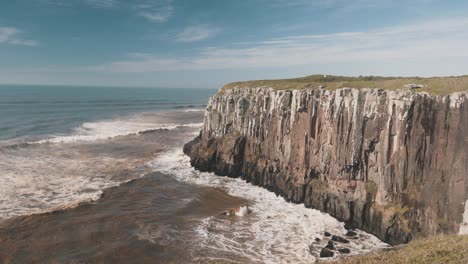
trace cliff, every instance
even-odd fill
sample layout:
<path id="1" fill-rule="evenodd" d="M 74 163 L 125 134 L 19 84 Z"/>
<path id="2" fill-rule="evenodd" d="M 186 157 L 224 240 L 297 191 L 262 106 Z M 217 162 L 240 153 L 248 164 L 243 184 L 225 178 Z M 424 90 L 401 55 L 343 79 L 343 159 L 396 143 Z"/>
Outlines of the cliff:
<path id="1" fill-rule="evenodd" d="M 463 221 L 465 203 L 468 198 L 468 92 L 464 91 L 438 96 L 406 90 L 394 90 L 341 88 L 333 90 L 307 87 L 295 90 L 279 90 L 266 87 L 234 87 L 223 89 L 211 98 L 205 114 L 204 126 L 198 137 L 185 145 L 184 152 L 190 156 L 192 165 L 202 171 L 210 171 L 223 176 L 240 177 L 256 185 L 263 186 L 290 201 L 323 211 L 346 223 L 351 228 L 357 228 L 367 231 L 392 244 L 407 243 L 413 236 L 424 236 L 439 233 L 457 233 Z"/>

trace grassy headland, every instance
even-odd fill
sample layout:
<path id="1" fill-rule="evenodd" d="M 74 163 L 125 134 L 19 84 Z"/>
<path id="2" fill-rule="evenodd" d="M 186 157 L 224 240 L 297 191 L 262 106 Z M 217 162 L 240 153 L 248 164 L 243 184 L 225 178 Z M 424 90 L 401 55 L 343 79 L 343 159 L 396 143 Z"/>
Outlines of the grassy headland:
<path id="1" fill-rule="evenodd" d="M 394 264 L 413 263 L 417 264 L 436 263 L 468 263 L 468 236 L 455 236 L 436 236 L 414 241 L 400 249 L 382 252 L 377 252 L 365 255 L 350 257 L 338 260 L 336 263 L 344 264 L 373 263 L 380 264 L 385 263 Z"/>
<path id="2" fill-rule="evenodd" d="M 419 92 L 427 92 L 434 95 L 443 95 L 461 91 L 468 91 L 468 75 L 462 76 L 440 77 L 431 77 L 427 78 L 417 77 L 389 77 L 367 76 L 351 77 L 327 75 L 312 75 L 300 78 L 271 80 L 257 80 L 241 82 L 236 82 L 225 85 L 221 90 L 231 89 L 235 87 L 243 88 L 250 87 L 269 87 L 278 90 L 314 88 L 323 87 L 324 89 L 333 90 L 341 88 L 378 88 L 388 90 L 394 90 L 401 89 L 410 84 L 417 84 L 425 87 L 413 89 Z"/>

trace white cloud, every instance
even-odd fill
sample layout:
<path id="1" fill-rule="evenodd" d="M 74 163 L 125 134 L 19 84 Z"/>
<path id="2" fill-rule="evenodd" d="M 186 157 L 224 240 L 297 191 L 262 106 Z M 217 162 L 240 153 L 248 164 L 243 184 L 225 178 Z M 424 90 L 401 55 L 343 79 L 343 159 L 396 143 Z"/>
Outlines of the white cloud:
<path id="1" fill-rule="evenodd" d="M 141 16 L 152 22 L 156 22 L 161 23 L 167 21 L 171 15 L 171 11 L 160 13 L 162 12 L 145 12 L 147 11 L 139 13 Z"/>
<path id="2" fill-rule="evenodd" d="M 151 22 L 161 23 L 166 21 L 172 16 L 173 12 L 172 0 L 38 0 L 45 3 L 52 4 L 57 6 L 68 7 L 72 7 L 78 5 L 84 5 L 92 8 L 109 9 L 115 9 L 119 8 L 123 9 L 127 9 L 144 18 Z"/>
<path id="3" fill-rule="evenodd" d="M 83 0 L 84 3 L 92 7 L 97 8 L 111 8 L 115 7 L 120 3 L 116 0 Z"/>
<path id="4" fill-rule="evenodd" d="M 29 40 L 20 38 L 21 32 L 21 31 L 15 28 L 11 27 L 0 27 L 0 43 L 4 43 L 14 45 L 33 46 L 37 46 L 38 42 L 34 40 Z"/>
<path id="5" fill-rule="evenodd" d="M 214 36 L 215 35 L 221 31 L 217 28 L 206 25 L 196 25 L 194 26 L 190 26 L 186 27 L 183 31 L 178 34 L 177 35 L 176 40 L 182 42 L 192 42 L 204 40 Z"/>
<path id="6" fill-rule="evenodd" d="M 137 1 L 133 8 L 138 14 L 146 19 L 151 22 L 155 22 L 160 23 L 165 22 L 172 16 L 173 12 L 172 0 L 146 0 L 141 1 Z"/>
<path id="7" fill-rule="evenodd" d="M 193 56 L 184 58 L 170 58 L 147 54 L 143 56 L 133 56 L 128 60 L 120 61 L 100 66 L 99 69 L 114 72 L 149 72 L 171 70 L 235 69 L 277 67 L 286 67 L 304 65 L 360 63 L 364 62 L 384 64 L 388 62 L 396 62 L 434 59 L 468 57 L 468 31 L 468 18 L 463 18 L 423 22 L 414 24 L 382 28 L 364 32 L 340 32 L 328 34 L 291 36 L 248 43 L 239 43 L 231 47 L 213 47 L 203 49 Z M 190 34 L 186 33 L 201 32 L 196 30 L 187 30 L 183 35 L 186 41 L 199 39 L 201 34 Z"/>
<path id="8" fill-rule="evenodd" d="M 72 7 L 76 5 L 83 5 L 88 6 L 94 8 L 111 8 L 118 7 L 120 3 L 120 0 L 36 0 L 38 1 L 47 4 L 63 7 Z"/>

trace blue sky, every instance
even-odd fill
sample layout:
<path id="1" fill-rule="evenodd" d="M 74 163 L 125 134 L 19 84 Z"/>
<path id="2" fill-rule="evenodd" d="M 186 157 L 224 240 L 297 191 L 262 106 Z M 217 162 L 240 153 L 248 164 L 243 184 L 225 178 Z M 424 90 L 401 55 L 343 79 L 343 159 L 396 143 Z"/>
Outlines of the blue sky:
<path id="1" fill-rule="evenodd" d="M 215 88 L 225 83 L 240 80 L 296 77 L 319 73 L 343 75 L 425 76 L 468 75 L 468 1 L 410 0 L 237 0 L 17 0 L 2 0 L 0 4 L 0 83 L 173 87 L 198 87 Z"/>

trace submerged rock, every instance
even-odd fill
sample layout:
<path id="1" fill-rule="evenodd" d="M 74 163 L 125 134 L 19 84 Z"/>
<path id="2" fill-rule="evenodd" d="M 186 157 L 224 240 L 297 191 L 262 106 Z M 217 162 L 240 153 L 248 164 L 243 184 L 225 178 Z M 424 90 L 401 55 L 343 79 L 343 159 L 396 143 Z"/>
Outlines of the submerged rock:
<path id="1" fill-rule="evenodd" d="M 246 205 L 242 206 L 234 208 L 230 208 L 222 213 L 223 215 L 230 216 L 234 216 L 234 215 L 242 217 L 247 215 L 250 212 L 248 207 L 249 206 Z"/>

